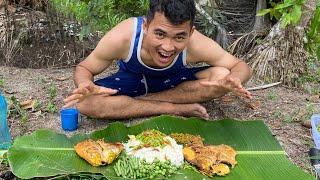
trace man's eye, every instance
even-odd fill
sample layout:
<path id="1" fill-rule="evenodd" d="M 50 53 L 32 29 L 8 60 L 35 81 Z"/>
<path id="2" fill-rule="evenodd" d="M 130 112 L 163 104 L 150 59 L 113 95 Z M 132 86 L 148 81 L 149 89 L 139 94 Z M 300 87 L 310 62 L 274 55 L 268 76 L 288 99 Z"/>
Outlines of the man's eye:
<path id="1" fill-rule="evenodd" d="M 164 34 L 162 33 L 157 32 L 154 34 L 158 37 L 156 38 L 164 38 Z"/>
<path id="2" fill-rule="evenodd" d="M 175 38 L 177 39 L 175 40 L 180 41 L 182 41 L 186 38 L 182 36 L 179 36 Z"/>

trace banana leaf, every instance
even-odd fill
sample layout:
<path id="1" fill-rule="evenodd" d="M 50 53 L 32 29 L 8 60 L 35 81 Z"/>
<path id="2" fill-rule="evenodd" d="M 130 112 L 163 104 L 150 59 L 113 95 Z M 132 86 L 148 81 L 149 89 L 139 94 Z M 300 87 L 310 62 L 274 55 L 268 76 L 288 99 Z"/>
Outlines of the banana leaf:
<path id="1" fill-rule="evenodd" d="M 242 179 L 305 179 L 314 179 L 314 177 L 300 169 L 287 159 L 286 154 L 271 133 L 263 121 L 238 121 L 229 119 L 225 119 L 216 121 L 206 121 L 195 118 L 183 119 L 177 117 L 167 116 L 159 116 L 129 127 L 120 122 L 114 122 L 104 129 L 96 131 L 88 135 L 79 134 L 67 139 L 65 135 L 47 130 L 37 130 L 33 134 L 17 138 L 8 152 L 8 160 L 13 173 L 20 178 L 26 179 L 38 177 L 50 177 L 60 175 L 83 173 L 92 173 L 101 174 L 108 179 L 124 179 L 122 178 L 117 178 L 113 168 L 113 164 L 101 167 L 94 167 L 76 155 L 73 146 L 78 142 L 87 138 L 98 139 L 102 138 L 108 142 L 126 141 L 128 134 L 137 134 L 147 129 L 156 129 L 168 134 L 173 133 L 188 133 L 202 136 L 205 140 L 205 143 L 214 145 L 223 144 L 229 145 L 236 149 L 238 154 L 236 158 L 238 163 L 234 169 L 232 169 L 230 174 L 224 177 L 213 177 L 217 179 L 233 179 L 237 180 Z M 196 180 L 209 178 L 191 169 L 182 169 L 180 172 L 172 176 L 171 179 L 192 179 Z"/>

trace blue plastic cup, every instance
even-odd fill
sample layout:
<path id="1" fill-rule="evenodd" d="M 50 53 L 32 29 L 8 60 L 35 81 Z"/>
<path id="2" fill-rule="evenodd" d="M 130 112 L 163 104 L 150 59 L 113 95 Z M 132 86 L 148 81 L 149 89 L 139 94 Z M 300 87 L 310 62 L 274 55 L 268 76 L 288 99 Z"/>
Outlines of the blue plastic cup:
<path id="1" fill-rule="evenodd" d="M 63 109 L 60 111 L 61 123 L 62 129 L 66 131 L 73 131 L 77 129 L 78 128 L 78 124 L 79 112 L 77 109 L 73 108 L 69 108 L 67 109 Z"/>

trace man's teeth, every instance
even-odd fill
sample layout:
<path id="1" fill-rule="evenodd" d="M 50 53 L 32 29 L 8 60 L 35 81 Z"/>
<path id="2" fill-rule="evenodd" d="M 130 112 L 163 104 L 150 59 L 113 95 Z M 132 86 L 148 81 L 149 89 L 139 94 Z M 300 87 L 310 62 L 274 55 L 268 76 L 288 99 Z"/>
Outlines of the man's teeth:
<path id="1" fill-rule="evenodd" d="M 173 54 L 171 53 L 167 53 L 159 52 L 162 56 L 169 57 Z"/>

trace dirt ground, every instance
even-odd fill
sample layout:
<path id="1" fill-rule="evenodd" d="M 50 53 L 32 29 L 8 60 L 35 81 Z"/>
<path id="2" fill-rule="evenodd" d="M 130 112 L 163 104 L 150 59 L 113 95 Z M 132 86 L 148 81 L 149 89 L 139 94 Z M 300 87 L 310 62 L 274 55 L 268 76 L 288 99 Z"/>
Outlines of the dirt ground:
<path id="1" fill-rule="evenodd" d="M 320 113 L 320 108 L 319 99 L 310 99 L 308 94 L 300 90 L 287 88 L 283 86 L 279 86 L 270 88 L 253 91 L 254 97 L 251 101 L 246 100 L 230 95 L 225 96 L 219 99 L 208 102 L 203 104 L 207 109 L 210 115 L 210 119 L 215 120 L 226 117 L 242 120 L 255 119 L 262 119 L 267 125 L 278 140 L 288 155 L 289 159 L 306 172 L 313 173 L 308 157 L 308 152 L 310 147 L 314 146 L 310 132 L 310 129 L 302 125 L 302 122 L 309 120 L 312 113 Z M 55 103 L 58 110 L 63 104 L 62 99 L 68 95 L 74 87 L 72 78 L 73 68 L 63 69 L 21 69 L 17 68 L 0 66 L 0 77 L 3 81 L 3 89 L 7 97 L 15 96 L 20 103 L 30 99 L 40 101 L 40 108 L 33 111 L 29 108 L 27 120 L 23 121 L 19 118 L 9 117 L 10 130 L 13 138 L 31 133 L 36 130 L 42 128 L 46 128 L 69 135 L 76 133 L 88 133 L 94 130 L 104 128 L 111 121 L 105 120 L 93 120 L 82 117 L 78 131 L 65 133 L 61 128 L 59 114 L 58 112 L 52 113 L 45 112 L 45 108 L 50 96 L 49 87 L 53 85 L 57 91 L 57 95 L 55 98 Z M 117 71 L 114 66 L 106 70 L 102 76 Z M 125 120 L 125 123 L 131 124 L 144 119 Z M 246 87 L 253 87 L 252 83 L 248 83 Z M 2 167 L 2 172 L 6 169 Z"/>

